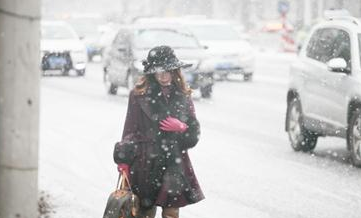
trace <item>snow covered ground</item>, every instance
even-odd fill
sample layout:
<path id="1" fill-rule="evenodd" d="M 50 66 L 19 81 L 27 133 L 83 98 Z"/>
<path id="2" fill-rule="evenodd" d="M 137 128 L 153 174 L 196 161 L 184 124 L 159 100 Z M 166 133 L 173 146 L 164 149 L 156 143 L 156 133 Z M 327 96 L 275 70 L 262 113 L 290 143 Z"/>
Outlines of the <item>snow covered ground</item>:
<path id="1" fill-rule="evenodd" d="M 197 115 L 201 123 L 202 133 L 200 142 L 190 153 L 194 167 L 206 197 L 204 201 L 181 209 L 181 218 L 218 218 L 222 217 L 273 218 L 355 218 L 361 216 L 361 170 L 350 165 L 344 140 L 335 138 L 320 139 L 314 154 L 295 153 L 291 148 L 284 128 L 288 74 L 289 65 L 295 58 L 293 54 L 257 53 L 256 70 L 253 82 L 244 82 L 235 76 L 228 81 L 218 82 L 214 88 L 214 96 L 209 100 L 200 99 L 197 92 L 194 97 Z M 121 88 L 117 96 L 108 96 L 103 86 L 101 64 L 91 63 L 84 78 L 72 77 L 46 77 L 42 79 L 41 109 L 40 188 L 51 195 L 50 201 L 56 211 L 53 218 L 101 218 L 109 194 L 116 187 L 117 171 L 112 159 L 113 144 L 120 139 L 127 103 L 127 91 Z"/>

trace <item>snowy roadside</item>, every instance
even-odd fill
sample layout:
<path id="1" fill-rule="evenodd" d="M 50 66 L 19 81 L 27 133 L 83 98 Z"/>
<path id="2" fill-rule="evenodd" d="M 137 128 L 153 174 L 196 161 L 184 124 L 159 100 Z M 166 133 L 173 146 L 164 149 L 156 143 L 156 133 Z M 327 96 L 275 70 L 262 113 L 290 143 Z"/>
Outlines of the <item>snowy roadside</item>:
<path id="1" fill-rule="evenodd" d="M 240 78 L 236 78 L 216 84 L 214 95 L 210 100 L 195 98 L 196 113 L 201 124 L 202 133 L 200 141 L 197 146 L 189 151 L 193 165 L 206 197 L 204 201 L 181 209 L 181 217 L 186 218 L 238 217 L 259 218 L 328 218 L 339 217 L 358 218 L 361 211 L 361 195 L 353 190 L 361 189 L 359 170 L 352 168 L 343 157 L 347 157 L 343 141 L 330 138 L 326 140 L 321 139 L 313 155 L 293 152 L 289 145 L 284 129 L 284 122 L 289 64 L 295 59 L 295 55 L 264 53 L 257 55 L 255 76 L 253 82 L 245 82 Z M 120 138 L 127 102 L 127 91 L 121 90 L 117 96 L 107 96 L 101 83 L 101 64 L 92 64 L 86 78 L 69 78 L 65 77 L 43 78 L 42 85 L 40 167 L 40 189 L 49 194 L 50 204 L 55 213 L 50 213 L 51 218 L 101 218 L 109 193 L 114 190 L 117 174 L 112 158 L 113 143 Z"/>
<path id="2" fill-rule="evenodd" d="M 121 90 L 117 96 L 107 96 L 101 83 L 101 70 L 99 65 L 93 65 L 90 71 L 85 78 L 67 78 L 61 77 L 43 78 L 42 85 L 40 166 L 39 187 L 51 195 L 47 199 L 55 212 L 50 214 L 52 218 L 97 218 L 101 217 L 108 196 L 115 186 L 116 174 L 115 166 L 111 158 L 114 142 L 119 139 L 127 103 L 127 94 L 125 90 Z M 237 208 L 250 217 L 268 217 L 264 214 L 247 206 L 240 205 L 236 202 L 228 201 L 226 196 L 219 198 L 219 192 L 212 192 L 213 188 L 205 186 L 207 199 L 219 199 L 217 200 L 211 200 L 187 207 L 181 212 L 184 217 L 192 217 L 207 218 L 207 214 L 213 214 L 219 216 L 230 213 L 229 208 Z M 274 67 L 282 71 L 270 76 L 268 72 L 264 73 L 263 67 L 256 66 L 254 82 L 245 85 L 255 86 L 265 83 L 269 85 L 274 84 L 277 89 L 280 85 L 285 86 L 287 80 L 284 76 L 288 66 L 281 68 L 279 64 L 295 58 L 291 55 L 287 54 L 275 58 L 275 53 L 257 53 L 256 65 L 265 65 L 265 61 L 270 61 L 269 67 Z M 197 103 L 199 117 L 203 119 L 204 128 L 212 128 L 212 121 L 201 114 L 209 109 L 203 107 L 208 104 L 213 104 L 211 99 L 209 103 L 201 101 Z M 194 161 L 196 166 L 198 162 L 205 158 L 203 154 Z M 250 99 L 250 104 L 264 104 L 243 96 Z M 213 211 L 203 211 L 210 207 L 218 208 Z M 197 149 L 190 151 L 190 155 L 197 153 Z M 201 136 L 213 138 L 214 133 L 208 136 Z M 213 184 L 212 180 L 204 183 Z M 211 173 L 206 170 L 206 174 Z"/>

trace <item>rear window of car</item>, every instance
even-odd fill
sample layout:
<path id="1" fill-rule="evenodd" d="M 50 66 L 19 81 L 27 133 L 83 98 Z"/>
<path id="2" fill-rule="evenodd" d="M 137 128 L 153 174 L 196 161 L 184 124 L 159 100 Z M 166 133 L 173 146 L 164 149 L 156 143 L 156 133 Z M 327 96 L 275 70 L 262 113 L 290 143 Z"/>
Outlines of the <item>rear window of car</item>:
<path id="1" fill-rule="evenodd" d="M 43 39 L 57 40 L 72 39 L 76 39 L 77 37 L 75 33 L 71 28 L 65 25 L 59 25 L 43 24 L 41 30 L 41 34 Z"/>
<path id="2" fill-rule="evenodd" d="M 190 25 L 189 28 L 194 35 L 200 40 L 239 40 L 239 36 L 235 29 L 230 25 L 220 25 L 217 24 L 213 25 Z"/>
<path id="3" fill-rule="evenodd" d="M 149 49 L 161 45 L 166 45 L 170 46 L 174 48 L 199 48 L 200 46 L 194 36 L 187 34 L 171 30 L 163 29 L 144 29 L 136 31 L 138 32 L 135 35 L 135 40 L 134 38 L 135 46 L 139 49 Z"/>

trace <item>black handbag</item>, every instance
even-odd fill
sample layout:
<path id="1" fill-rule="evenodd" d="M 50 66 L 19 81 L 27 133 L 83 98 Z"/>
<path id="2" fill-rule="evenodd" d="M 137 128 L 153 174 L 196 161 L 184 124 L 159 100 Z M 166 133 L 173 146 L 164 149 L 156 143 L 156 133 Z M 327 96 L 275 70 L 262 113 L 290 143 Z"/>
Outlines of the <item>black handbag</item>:
<path id="1" fill-rule="evenodd" d="M 123 173 L 119 173 L 118 181 L 117 183 L 116 190 L 110 194 L 107 203 L 104 213 L 103 218 L 135 218 L 139 210 L 139 198 L 133 193 L 131 189 L 131 185 L 127 176 L 125 172 L 121 172 Z"/>

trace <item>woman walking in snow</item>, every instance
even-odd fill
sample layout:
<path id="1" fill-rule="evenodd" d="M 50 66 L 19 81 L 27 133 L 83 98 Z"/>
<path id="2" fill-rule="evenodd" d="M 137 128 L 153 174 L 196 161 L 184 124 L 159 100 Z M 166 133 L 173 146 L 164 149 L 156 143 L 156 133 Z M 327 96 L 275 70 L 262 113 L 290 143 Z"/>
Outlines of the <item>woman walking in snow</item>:
<path id="1" fill-rule="evenodd" d="M 133 191 L 140 199 L 140 205 L 139 218 L 155 218 L 157 205 L 162 207 L 162 218 L 179 218 L 179 208 L 202 200 L 204 197 L 193 170 L 187 151 L 198 143 L 200 127 L 195 115 L 194 105 L 191 99 L 191 90 L 187 88 L 181 73 L 180 69 L 190 66 L 179 61 L 175 55 L 173 49 L 167 46 L 159 46 L 150 50 L 146 61 L 143 61 L 144 69 L 144 74 L 135 87 L 130 93 L 127 113 L 121 142 L 116 144 L 114 151 L 114 160 L 118 165 L 118 170 L 126 172 L 129 176 Z"/>

